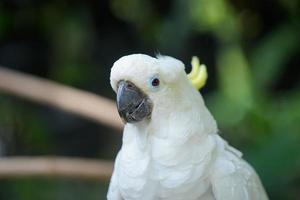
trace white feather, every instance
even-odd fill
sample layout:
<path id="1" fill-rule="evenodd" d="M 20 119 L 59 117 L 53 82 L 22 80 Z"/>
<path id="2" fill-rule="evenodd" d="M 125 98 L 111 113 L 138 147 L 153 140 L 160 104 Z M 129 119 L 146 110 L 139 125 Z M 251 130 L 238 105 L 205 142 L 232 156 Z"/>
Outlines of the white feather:
<path id="1" fill-rule="evenodd" d="M 140 54 L 136 54 L 123 57 L 114 63 L 111 73 L 111 84 L 114 90 L 117 91 L 117 83 L 121 80 L 130 80 L 148 95 L 154 103 L 151 119 L 146 119 L 138 123 L 125 125 L 122 147 L 116 159 L 115 167 L 111 181 L 107 199 L 112 200 L 133 200 L 137 199 L 154 200 L 158 199 L 171 200 L 221 200 L 225 199 L 236 200 L 263 200 L 267 198 L 259 179 L 255 172 L 241 157 L 241 153 L 229 145 L 218 135 L 216 122 L 207 109 L 201 95 L 193 87 L 186 76 L 182 62 L 173 58 L 160 56 L 156 58 Z M 154 75 L 158 75 L 162 83 L 158 91 L 152 91 L 146 81 Z"/>

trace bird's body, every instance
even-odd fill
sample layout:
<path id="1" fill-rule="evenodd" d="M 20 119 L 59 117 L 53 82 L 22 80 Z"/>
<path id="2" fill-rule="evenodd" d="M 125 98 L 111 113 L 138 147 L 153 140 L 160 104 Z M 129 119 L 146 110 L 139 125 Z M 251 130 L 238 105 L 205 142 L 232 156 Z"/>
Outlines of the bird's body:
<path id="1" fill-rule="evenodd" d="M 126 123 L 124 130 L 122 147 L 116 159 L 114 172 L 111 181 L 108 194 L 109 200 L 201 200 L 265 200 L 267 197 L 258 177 L 252 167 L 243 160 L 240 152 L 227 144 L 218 134 L 217 124 L 205 105 L 201 95 L 195 90 L 186 77 L 182 62 L 169 57 L 155 58 L 138 54 L 124 57 L 117 61 L 112 69 L 111 82 L 114 90 L 119 92 L 119 80 L 128 80 L 137 85 L 154 104 L 150 115 L 135 123 Z M 147 80 L 143 82 L 143 78 L 153 80 L 153 76 L 158 77 L 162 83 L 158 90 L 147 86 Z M 172 68 L 169 77 L 166 70 L 170 64 Z M 138 73 L 135 77 L 133 73 Z M 141 107 L 141 103 L 137 105 Z"/>

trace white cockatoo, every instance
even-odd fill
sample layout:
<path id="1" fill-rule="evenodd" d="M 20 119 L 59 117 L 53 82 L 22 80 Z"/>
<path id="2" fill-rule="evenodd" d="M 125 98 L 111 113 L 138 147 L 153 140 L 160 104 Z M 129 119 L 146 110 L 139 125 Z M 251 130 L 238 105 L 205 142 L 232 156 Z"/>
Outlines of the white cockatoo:
<path id="1" fill-rule="evenodd" d="M 197 89 L 204 85 L 206 78 L 206 69 L 204 65 L 200 65 L 196 57 L 192 60 L 193 69 L 187 77 L 182 62 L 174 58 L 166 56 L 160 56 L 156 58 L 141 54 L 133 54 L 121 58 L 115 62 L 112 68 L 110 77 L 111 85 L 117 96 L 117 106 L 119 113 L 125 124 L 123 136 L 123 144 L 116 158 L 114 169 L 107 196 L 108 200 L 236 200 L 264 200 L 268 198 L 258 176 L 252 167 L 242 159 L 242 154 L 219 136 L 216 122 L 204 103 L 203 99 Z"/>

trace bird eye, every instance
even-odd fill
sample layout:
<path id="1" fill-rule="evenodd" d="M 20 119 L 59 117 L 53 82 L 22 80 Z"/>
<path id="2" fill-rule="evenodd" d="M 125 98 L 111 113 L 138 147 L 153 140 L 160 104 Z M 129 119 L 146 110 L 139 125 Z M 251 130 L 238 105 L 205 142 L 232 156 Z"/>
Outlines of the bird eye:
<path id="1" fill-rule="evenodd" d="M 151 85 L 155 87 L 159 86 L 160 82 L 158 78 L 153 78 L 151 82 Z"/>
<path id="2" fill-rule="evenodd" d="M 152 76 L 148 81 L 148 88 L 152 91 L 156 91 L 158 90 L 161 83 L 161 82 L 158 76 L 156 75 L 154 76 Z"/>

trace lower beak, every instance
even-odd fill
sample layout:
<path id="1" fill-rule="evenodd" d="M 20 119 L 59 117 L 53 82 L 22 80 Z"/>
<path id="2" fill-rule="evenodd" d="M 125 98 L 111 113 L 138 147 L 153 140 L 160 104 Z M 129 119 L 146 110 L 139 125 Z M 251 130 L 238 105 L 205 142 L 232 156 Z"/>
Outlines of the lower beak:
<path id="1" fill-rule="evenodd" d="M 146 117 L 150 117 L 152 110 L 152 103 L 148 96 L 144 93 L 136 86 L 132 83 L 128 81 L 121 80 L 118 85 L 117 98 L 117 108 L 120 116 L 124 121 L 129 123 L 133 123 L 141 121 Z"/>

